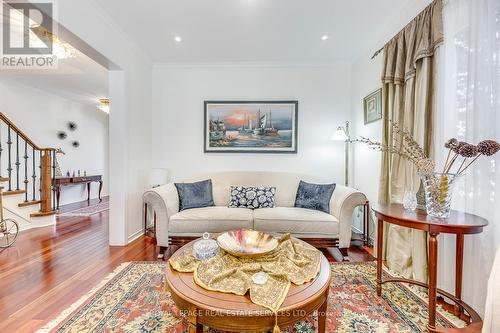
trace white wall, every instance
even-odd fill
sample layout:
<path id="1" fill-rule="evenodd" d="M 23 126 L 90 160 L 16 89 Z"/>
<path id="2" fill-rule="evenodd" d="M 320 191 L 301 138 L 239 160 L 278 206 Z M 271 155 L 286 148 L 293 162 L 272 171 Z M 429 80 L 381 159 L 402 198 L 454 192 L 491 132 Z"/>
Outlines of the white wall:
<path id="1" fill-rule="evenodd" d="M 353 122 L 351 135 L 354 137 L 367 137 L 380 142 L 382 135 L 382 120 L 365 125 L 363 111 L 363 98 L 372 92 L 382 87 L 381 79 L 382 59 L 382 52 L 376 58 L 371 59 L 372 54 L 381 47 L 396 34 L 431 2 L 430 0 L 417 0 L 412 2 L 398 14 L 396 18 L 387 23 L 379 40 L 375 41 L 369 41 L 367 44 L 367 51 L 361 56 L 353 62 L 351 69 L 351 109 Z M 352 166 L 353 170 L 352 184 L 366 194 L 370 202 L 375 203 L 378 201 L 378 197 L 381 157 L 380 153 L 369 149 L 363 144 L 355 143 L 353 148 L 354 154 Z"/>
<path id="2" fill-rule="evenodd" d="M 38 145 L 42 147 L 49 147 L 62 148 L 66 155 L 58 155 L 58 160 L 63 172 L 80 169 L 82 174 L 85 169 L 88 175 L 102 174 L 104 183 L 102 194 L 104 197 L 108 192 L 108 116 L 94 106 L 79 103 L 54 94 L 18 83 L 10 79 L 0 78 L 0 89 L 1 111 L 11 120 Z M 87 199 L 87 191 L 84 185 L 64 187 L 61 194 L 61 205 Z M 66 126 L 68 121 L 75 121 L 79 127 L 76 131 L 69 131 Z M 61 140 L 56 137 L 59 130 L 64 130 L 68 135 L 67 139 Z M 93 183 L 91 197 L 95 198 L 98 194 L 98 183 Z M 75 148 L 70 144 L 74 140 L 80 141 L 80 147 Z M 21 146 L 21 154 L 25 151 Z"/>
<path id="3" fill-rule="evenodd" d="M 56 19 L 69 30 L 107 58 L 114 65 L 109 77 L 110 119 L 109 129 L 110 183 L 110 209 L 109 236 L 111 245 L 125 245 L 142 233 L 142 193 L 148 186 L 148 176 L 151 164 L 151 60 L 113 21 L 99 6 L 96 0 L 81 1 L 75 0 L 58 1 L 58 14 Z"/>
<path id="4" fill-rule="evenodd" d="M 343 152 L 343 143 L 333 142 L 329 140 L 338 125 L 348 119 L 350 106 L 350 70 L 348 65 L 342 64 L 319 66 L 286 66 L 233 64 L 233 65 L 156 65 L 153 70 L 153 166 L 168 168 L 174 181 L 207 171 L 230 170 L 264 170 L 298 172 L 316 176 L 326 181 L 332 181 L 343 184 L 344 157 Z M 213 154 L 203 152 L 203 100 L 298 100 L 298 134 L 298 154 Z"/>

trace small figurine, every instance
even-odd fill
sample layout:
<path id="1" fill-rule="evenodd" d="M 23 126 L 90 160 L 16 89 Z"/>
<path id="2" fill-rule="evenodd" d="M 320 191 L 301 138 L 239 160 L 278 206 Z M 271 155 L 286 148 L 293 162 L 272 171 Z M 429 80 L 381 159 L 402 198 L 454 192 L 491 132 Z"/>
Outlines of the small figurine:
<path id="1" fill-rule="evenodd" d="M 84 176 L 87 176 L 87 172 L 85 170 L 84 172 Z"/>
<path id="2" fill-rule="evenodd" d="M 80 169 L 78 169 L 78 174 L 79 178 L 81 174 L 80 172 Z"/>
<path id="3" fill-rule="evenodd" d="M 66 174 L 67 177 L 70 177 L 70 171 L 68 170 Z"/>
<path id="4" fill-rule="evenodd" d="M 74 169 L 72 175 L 74 177 L 76 176 L 76 172 Z"/>

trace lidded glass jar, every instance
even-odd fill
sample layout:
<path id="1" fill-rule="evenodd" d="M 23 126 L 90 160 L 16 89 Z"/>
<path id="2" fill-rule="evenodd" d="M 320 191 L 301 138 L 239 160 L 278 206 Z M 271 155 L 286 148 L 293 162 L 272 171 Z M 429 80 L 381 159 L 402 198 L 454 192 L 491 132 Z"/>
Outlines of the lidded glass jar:
<path id="1" fill-rule="evenodd" d="M 206 231 L 203 235 L 203 239 L 196 241 L 193 245 L 193 255 L 196 259 L 201 260 L 205 260 L 213 257 L 219 253 L 219 247 L 216 241 L 210 238 L 210 234 Z"/>

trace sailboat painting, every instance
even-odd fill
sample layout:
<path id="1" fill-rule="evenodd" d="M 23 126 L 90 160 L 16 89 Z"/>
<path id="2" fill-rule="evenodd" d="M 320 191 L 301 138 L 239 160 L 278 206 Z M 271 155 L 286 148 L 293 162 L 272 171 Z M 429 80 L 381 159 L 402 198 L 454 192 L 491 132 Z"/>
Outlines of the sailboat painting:
<path id="1" fill-rule="evenodd" d="M 251 101 L 205 101 L 204 114 L 204 151 L 228 153 L 234 152 L 267 153 L 297 153 L 297 123 L 298 101 L 265 101 L 261 102 Z"/>

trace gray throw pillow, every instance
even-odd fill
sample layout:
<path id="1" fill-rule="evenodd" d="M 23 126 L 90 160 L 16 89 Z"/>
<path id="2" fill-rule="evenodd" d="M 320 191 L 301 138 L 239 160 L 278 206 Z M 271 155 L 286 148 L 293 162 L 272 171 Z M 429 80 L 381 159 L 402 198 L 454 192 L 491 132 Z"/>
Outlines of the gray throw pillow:
<path id="1" fill-rule="evenodd" d="M 297 192 L 296 196 L 295 207 L 302 208 L 317 210 L 329 213 L 330 209 L 330 200 L 336 185 L 335 183 L 331 184 L 313 184 L 302 181 L 300 181 Z"/>
<path id="2" fill-rule="evenodd" d="M 274 198 L 276 191 L 276 187 L 263 187 L 261 186 L 257 187 L 231 186 L 230 191 L 230 197 L 229 208 L 247 208 L 251 209 L 264 208 L 274 208 Z"/>
<path id="3" fill-rule="evenodd" d="M 187 209 L 214 206 L 213 196 L 212 191 L 212 183 L 210 179 L 206 180 L 192 183 L 175 183 L 178 192 L 179 200 L 179 211 L 185 210 Z"/>

